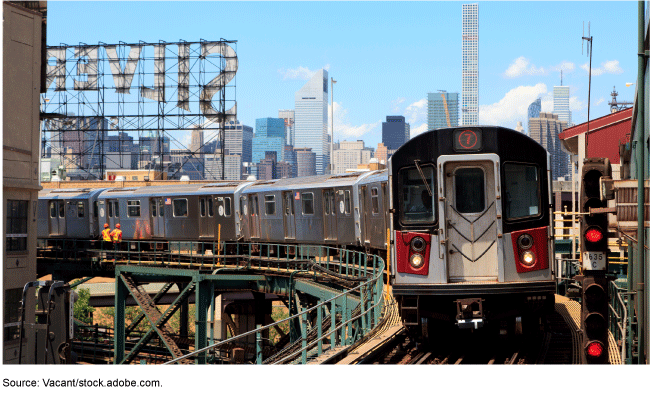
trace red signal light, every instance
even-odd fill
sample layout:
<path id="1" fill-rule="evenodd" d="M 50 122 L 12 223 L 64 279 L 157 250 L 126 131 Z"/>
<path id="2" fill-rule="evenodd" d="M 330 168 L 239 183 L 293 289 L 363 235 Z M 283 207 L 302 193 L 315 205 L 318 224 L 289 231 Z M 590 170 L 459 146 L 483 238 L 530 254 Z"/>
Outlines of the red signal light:
<path id="1" fill-rule="evenodd" d="M 602 355 L 604 350 L 603 346 L 600 342 L 594 341 L 596 342 L 590 342 L 587 346 L 586 351 L 588 356 L 596 358 L 601 356 Z"/>
<path id="2" fill-rule="evenodd" d="M 603 233 L 598 227 L 594 227 L 592 226 L 587 229 L 584 234 L 585 238 L 588 242 L 595 243 L 601 241 L 604 237 Z"/>

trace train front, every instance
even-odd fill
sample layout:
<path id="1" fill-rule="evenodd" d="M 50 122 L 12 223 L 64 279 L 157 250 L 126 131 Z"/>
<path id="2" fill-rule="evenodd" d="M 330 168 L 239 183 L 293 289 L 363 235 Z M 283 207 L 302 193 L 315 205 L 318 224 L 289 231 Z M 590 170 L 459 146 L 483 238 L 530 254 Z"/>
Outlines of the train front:
<path id="1" fill-rule="evenodd" d="M 416 334 L 427 335 L 432 326 L 449 325 L 472 329 L 490 327 L 515 330 L 521 320 L 525 330 L 535 330 L 543 312 L 553 308 L 555 285 L 551 231 L 549 158 L 545 149 L 529 137 L 513 130 L 497 127 L 464 127 L 430 131 L 417 136 L 399 148 L 389 161 L 389 177 L 391 196 L 391 285 L 405 325 Z"/>

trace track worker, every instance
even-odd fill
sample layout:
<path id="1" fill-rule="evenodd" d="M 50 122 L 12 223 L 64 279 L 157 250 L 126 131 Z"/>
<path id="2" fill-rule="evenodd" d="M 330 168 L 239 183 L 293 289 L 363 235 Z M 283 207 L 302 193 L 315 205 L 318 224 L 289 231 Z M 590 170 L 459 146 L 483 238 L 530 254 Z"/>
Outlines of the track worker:
<path id="1" fill-rule="evenodd" d="M 102 247 L 105 251 L 108 250 L 112 250 L 113 248 L 112 240 L 111 235 L 111 231 L 108 223 L 104 223 L 104 231 L 103 229 L 101 233 L 102 241 Z"/>
<path id="2" fill-rule="evenodd" d="M 122 232 L 120 228 L 122 226 L 118 223 L 117 223 L 114 230 L 110 233 L 110 237 L 111 237 L 114 249 L 118 251 L 121 249 L 122 236 Z"/>

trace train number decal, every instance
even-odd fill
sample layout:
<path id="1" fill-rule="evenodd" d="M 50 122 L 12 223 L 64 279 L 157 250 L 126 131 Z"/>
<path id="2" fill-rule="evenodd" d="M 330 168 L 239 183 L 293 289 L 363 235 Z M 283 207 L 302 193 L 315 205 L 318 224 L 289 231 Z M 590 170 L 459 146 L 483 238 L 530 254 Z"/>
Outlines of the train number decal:
<path id="1" fill-rule="evenodd" d="M 455 151 L 460 152 L 480 151 L 482 148 L 482 131 L 479 129 L 458 129 L 454 131 L 453 140 L 453 147 Z"/>

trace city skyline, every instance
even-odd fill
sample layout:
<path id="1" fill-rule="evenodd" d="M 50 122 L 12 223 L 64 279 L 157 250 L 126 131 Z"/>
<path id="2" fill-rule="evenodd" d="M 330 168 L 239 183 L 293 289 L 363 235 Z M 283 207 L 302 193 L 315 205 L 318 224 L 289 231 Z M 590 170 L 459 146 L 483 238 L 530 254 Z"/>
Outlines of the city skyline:
<path id="1" fill-rule="evenodd" d="M 461 92 L 462 53 L 461 49 L 462 3 L 400 3 L 396 2 L 328 3 L 311 2 L 229 3 L 123 3 L 117 8 L 113 2 L 52 2 L 48 8 L 48 45 L 108 42 L 168 41 L 224 38 L 237 41 L 236 51 L 240 61 L 237 76 L 237 119 L 251 127 L 257 118 L 276 116 L 279 109 L 294 109 L 293 96 L 321 67 L 338 81 L 334 102 L 334 140 L 364 140 L 368 146 L 376 147 L 381 140 L 381 123 L 387 115 L 404 115 L 414 137 L 427 129 L 427 93 L 443 88 L 450 92 Z M 635 2 L 506 2 L 479 3 L 481 14 L 479 123 L 514 128 L 519 120 L 526 126 L 528 105 L 538 97 L 542 97 L 542 112 L 552 112 L 553 88 L 560 80 L 560 68 L 564 71 L 564 85 L 570 87 L 572 120 L 576 124 L 586 121 L 588 77 L 585 67 L 590 60 L 581 51 L 582 20 L 591 22 L 591 33 L 594 37 L 591 116 L 596 117 L 608 114 L 609 92 L 616 85 L 620 100 L 630 100 L 634 94 L 634 86 L 626 88 L 624 83 L 634 83 L 636 78 L 635 28 L 621 22 L 635 11 Z M 83 19 L 71 24 L 65 19 L 74 12 L 104 16 L 91 21 Z M 314 17 L 325 13 L 340 14 L 336 21 L 323 21 Z M 244 15 L 248 17 L 215 19 L 214 15 Z M 268 35 L 271 22 L 280 27 L 274 35 Z M 190 132 L 179 140 L 190 146 Z M 608 33 L 612 25 L 618 27 L 616 36 Z M 424 33 L 436 26 L 435 36 Z M 333 33 L 333 37 L 325 39 L 324 31 Z M 386 54 L 396 55 L 386 64 Z M 540 20 L 549 22 L 535 25 L 530 22 Z M 164 24 L 172 16 L 175 23 Z"/>

